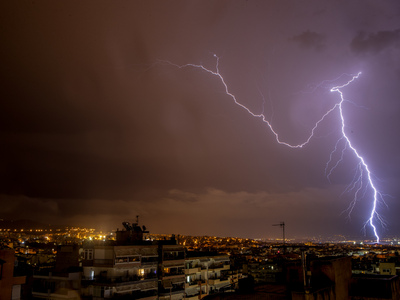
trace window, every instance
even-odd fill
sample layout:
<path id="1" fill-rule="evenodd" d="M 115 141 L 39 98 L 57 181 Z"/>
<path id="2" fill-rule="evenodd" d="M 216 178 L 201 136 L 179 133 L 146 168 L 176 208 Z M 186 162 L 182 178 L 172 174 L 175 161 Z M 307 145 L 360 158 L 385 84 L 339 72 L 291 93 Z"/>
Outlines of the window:
<path id="1" fill-rule="evenodd" d="M 93 249 L 85 249 L 84 254 L 84 258 L 87 260 L 93 260 Z"/>

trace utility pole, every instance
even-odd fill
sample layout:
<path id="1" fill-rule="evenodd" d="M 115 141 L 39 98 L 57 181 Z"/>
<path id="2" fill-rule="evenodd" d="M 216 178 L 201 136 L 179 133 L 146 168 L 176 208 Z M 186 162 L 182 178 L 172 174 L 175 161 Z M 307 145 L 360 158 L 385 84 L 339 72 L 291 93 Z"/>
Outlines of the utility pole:
<path id="1" fill-rule="evenodd" d="M 286 223 L 282 222 L 278 224 L 274 224 L 271 226 L 280 226 L 282 228 L 283 234 L 283 245 L 285 248 L 285 224 Z"/>

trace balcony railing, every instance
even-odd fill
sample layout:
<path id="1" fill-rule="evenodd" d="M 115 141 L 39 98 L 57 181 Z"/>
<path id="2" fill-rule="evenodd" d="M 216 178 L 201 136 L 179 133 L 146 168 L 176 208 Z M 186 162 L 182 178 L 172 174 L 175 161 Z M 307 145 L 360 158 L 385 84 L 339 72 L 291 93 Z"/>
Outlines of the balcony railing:
<path id="1" fill-rule="evenodd" d="M 222 269 L 230 269 L 230 264 L 220 263 L 216 264 L 213 264 L 209 266 L 210 271 L 211 270 Z"/>
<path id="2" fill-rule="evenodd" d="M 199 267 L 192 267 L 194 268 L 186 269 L 185 270 L 185 274 L 193 274 L 201 271 L 201 268 Z"/>
<path id="3" fill-rule="evenodd" d="M 153 289 L 155 290 L 141 291 L 136 291 L 131 294 L 132 298 L 130 299 L 143 299 L 149 297 L 157 296 L 158 292 L 157 289 Z M 122 299 L 125 296 L 121 296 Z"/>
<path id="4" fill-rule="evenodd" d="M 172 270 L 169 272 L 164 272 L 163 275 L 165 277 L 172 276 L 185 275 L 184 269 L 180 269 L 176 270 L 172 271 Z"/>
<path id="5" fill-rule="evenodd" d="M 157 264 L 158 262 L 158 257 L 142 257 L 141 259 L 141 263 L 142 265 Z"/>
<path id="6" fill-rule="evenodd" d="M 176 254 L 164 253 L 164 257 L 163 255 L 164 260 L 183 260 L 185 257 L 183 252 L 180 252 Z"/>
<path id="7" fill-rule="evenodd" d="M 209 275 L 208 279 L 220 279 L 222 281 L 230 279 L 228 278 L 230 277 L 226 274 L 222 273 L 221 274 L 220 276 L 213 275 Z"/>
<path id="8" fill-rule="evenodd" d="M 186 285 L 191 287 L 197 285 L 199 285 L 199 283 L 204 284 L 205 282 L 205 280 L 203 279 L 196 279 L 194 280 L 193 280 L 188 283 L 186 283 Z"/>
<path id="9" fill-rule="evenodd" d="M 112 259 L 94 259 L 94 265 L 97 266 L 95 265 L 102 266 L 112 266 L 114 262 L 114 260 Z"/>
<path id="10" fill-rule="evenodd" d="M 198 299 L 198 298 L 200 294 L 199 292 L 195 294 L 186 295 L 186 297 L 184 298 L 192 300 Z M 204 296 L 204 293 L 203 294 Z"/>
<path id="11" fill-rule="evenodd" d="M 103 276 L 96 276 L 91 280 L 93 280 L 98 283 L 99 283 L 122 284 L 127 283 L 134 281 L 138 281 L 142 280 L 151 279 L 157 278 L 157 274 L 153 273 L 148 273 L 143 275 L 143 276 L 136 275 L 128 276 L 115 276 L 111 277 Z M 89 277 L 84 279 L 90 279 L 93 277 Z"/>
<path id="12" fill-rule="evenodd" d="M 142 260 L 141 265 L 141 266 L 145 267 L 144 266 L 148 267 L 151 266 L 156 265 L 159 263 L 156 261 L 151 261 L 143 262 Z"/>
<path id="13" fill-rule="evenodd" d="M 185 290 L 183 286 L 177 286 L 179 287 L 167 288 L 159 288 L 159 290 L 158 290 L 160 295 L 165 294 L 171 294 L 169 293 L 173 294 L 184 293 Z"/>
<path id="14" fill-rule="evenodd" d="M 214 278 L 216 279 L 209 279 L 208 282 L 209 285 L 214 285 L 220 283 L 220 279 L 218 278 Z"/>

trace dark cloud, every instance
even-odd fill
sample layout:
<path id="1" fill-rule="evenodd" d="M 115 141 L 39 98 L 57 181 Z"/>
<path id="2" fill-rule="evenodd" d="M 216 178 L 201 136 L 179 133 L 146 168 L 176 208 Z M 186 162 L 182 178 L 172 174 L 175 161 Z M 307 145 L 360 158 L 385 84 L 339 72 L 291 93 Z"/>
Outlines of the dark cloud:
<path id="1" fill-rule="evenodd" d="M 304 32 L 291 38 L 290 40 L 293 41 L 302 47 L 307 48 L 313 49 L 319 51 L 323 50 L 325 46 L 325 35 L 314 32 L 308 30 Z"/>
<path id="2" fill-rule="evenodd" d="M 113 200 L 96 198 L 90 199 L 65 199 L 61 200 L 33 198 L 22 196 L 12 196 L 0 195 L 0 199 L 5 205 L 0 208 L 0 213 L 4 218 L 13 215 L 16 211 L 20 211 L 20 218 L 33 218 L 38 221 L 56 224 L 64 222 L 78 226 L 95 227 L 103 229 L 120 227 L 122 221 L 133 221 L 136 215 L 140 216 L 141 223 L 145 225 L 153 232 L 195 235 L 206 235 L 252 237 L 280 237 L 281 232 L 270 225 L 284 220 L 288 227 L 288 232 L 292 236 L 310 237 L 314 235 L 333 235 L 343 230 L 343 225 L 339 221 L 340 217 L 342 201 L 337 202 L 330 194 L 339 187 L 334 187 L 330 190 L 308 188 L 294 192 L 273 193 L 263 192 L 228 192 L 212 188 L 204 189 L 193 193 L 175 189 L 159 195 L 153 194 L 151 199 L 147 199 L 148 195 L 134 201 L 113 199 Z M 324 223 L 322 227 L 316 225 Z M 313 209 L 304 209 L 311 206 Z M 162 222 L 158 219 L 162 216 Z"/>
<path id="3" fill-rule="evenodd" d="M 360 54 L 369 53 L 376 54 L 389 48 L 394 47 L 398 48 L 400 45 L 400 28 L 395 30 L 387 31 L 381 31 L 374 33 L 359 32 L 356 37 L 354 37 L 350 44 L 351 50 L 355 53 Z"/>
<path id="4" fill-rule="evenodd" d="M 394 76 L 400 56 L 392 50 L 390 59 L 372 57 L 367 60 L 348 52 L 349 41 L 359 29 L 377 34 L 361 34 L 354 39 L 354 53 L 376 52 L 398 45 L 399 19 L 394 4 L 374 4 L 310 1 L 217 1 L 167 1 L 150 0 L 108 4 L 95 2 L 0 2 L 1 11 L 8 12 L 0 20 L 1 56 L 0 79 L 0 158 L 0 217 L 49 219 L 53 222 L 82 224 L 93 227 L 102 224 L 112 230 L 139 214 L 153 232 L 256 236 L 275 233 L 269 224 L 284 221 L 292 224 L 292 234 L 309 235 L 320 232 L 357 232 L 368 216 L 366 208 L 371 202 L 367 195 L 354 212 L 353 224 L 347 224 L 340 214 L 352 199 L 351 193 L 341 194 L 352 180 L 357 163 L 349 150 L 343 152 L 345 157 L 327 180 L 324 168 L 340 135 L 337 109 L 322 122 L 307 146 L 294 149 L 277 143 L 275 135 L 261 119 L 253 116 L 225 93 L 225 87 L 220 78 L 199 68 L 181 68 L 161 62 L 167 60 L 175 64 L 201 64 L 213 71 L 219 70 L 230 92 L 256 115 L 263 112 L 282 141 L 292 144 L 304 142 L 321 116 L 338 101 L 338 94 L 329 91 L 333 85 L 344 83 L 350 73 L 363 72 L 362 76 L 344 90 L 346 98 L 346 129 L 378 178 L 393 192 L 395 200 L 398 196 L 398 133 L 392 128 L 399 128 L 398 78 Z M 334 157 L 340 160 L 341 148 Z M 218 67 L 214 53 L 220 57 Z"/>

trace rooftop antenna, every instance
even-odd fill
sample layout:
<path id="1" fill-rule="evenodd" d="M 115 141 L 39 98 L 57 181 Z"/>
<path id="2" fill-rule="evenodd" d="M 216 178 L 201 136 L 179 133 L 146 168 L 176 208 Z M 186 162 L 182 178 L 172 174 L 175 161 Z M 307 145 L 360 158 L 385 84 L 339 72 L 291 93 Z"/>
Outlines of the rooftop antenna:
<path id="1" fill-rule="evenodd" d="M 274 224 L 271 226 L 280 226 L 282 228 L 283 234 L 283 244 L 285 247 L 285 222 L 282 222 L 278 224 Z"/>

